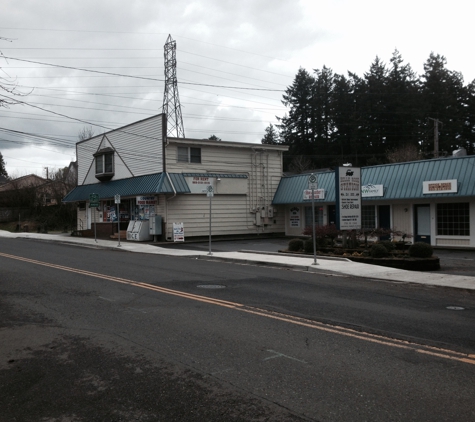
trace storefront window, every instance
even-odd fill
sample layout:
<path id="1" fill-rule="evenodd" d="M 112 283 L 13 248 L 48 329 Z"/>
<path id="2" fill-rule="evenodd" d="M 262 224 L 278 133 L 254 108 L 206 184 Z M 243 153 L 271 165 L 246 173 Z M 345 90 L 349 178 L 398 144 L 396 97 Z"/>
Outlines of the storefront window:
<path id="1" fill-rule="evenodd" d="M 315 222 L 317 226 L 322 226 L 323 224 L 323 206 L 315 206 Z M 311 226 L 313 225 L 312 218 L 312 207 L 310 206 L 306 206 L 305 209 L 305 226 Z"/>
<path id="2" fill-rule="evenodd" d="M 376 227 L 376 219 L 375 206 L 371 205 L 364 205 L 366 206 L 362 206 L 362 210 L 361 219 L 362 229 L 372 229 Z"/>
<path id="3" fill-rule="evenodd" d="M 470 233 L 469 203 L 449 203 L 445 204 L 437 204 L 437 235 L 468 236 L 470 235 Z"/>

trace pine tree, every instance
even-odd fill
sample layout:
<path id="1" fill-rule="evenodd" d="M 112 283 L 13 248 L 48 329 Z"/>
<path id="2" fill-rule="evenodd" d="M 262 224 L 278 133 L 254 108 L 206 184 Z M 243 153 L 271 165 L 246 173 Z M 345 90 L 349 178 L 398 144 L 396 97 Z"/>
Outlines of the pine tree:
<path id="1" fill-rule="evenodd" d="M 280 143 L 279 139 L 279 135 L 272 124 L 268 124 L 270 125 L 265 129 L 265 134 L 261 141 L 262 144 L 275 145 Z"/>
<path id="2" fill-rule="evenodd" d="M 427 134 L 423 140 L 423 150 L 428 153 L 434 152 L 434 140 L 433 131 L 434 119 L 439 120 L 439 150 L 440 154 L 451 154 L 453 150 L 458 148 L 463 135 L 463 128 L 465 124 L 463 105 L 464 94 L 466 90 L 463 85 L 463 78 L 460 73 L 448 70 L 446 66 L 447 61 L 445 57 L 437 54 L 431 53 L 429 58 L 424 65 L 424 74 L 422 77 L 421 96 L 423 103 L 424 120 L 421 125 L 425 133 Z"/>
<path id="3" fill-rule="evenodd" d="M 282 103 L 289 108 L 289 115 L 279 119 L 281 125 L 277 125 L 284 143 L 290 146 L 289 155 L 313 155 L 313 135 L 311 121 L 313 117 L 313 96 L 315 79 L 305 70 L 300 68 L 291 86 L 284 93 Z"/>
<path id="4" fill-rule="evenodd" d="M 6 168 L 6 164 L 4 161 L 4 159 L 2 154 L 0 151 L 0 176 L 2 176 L 6 178 L 8 178 L 8 174 Z"/>

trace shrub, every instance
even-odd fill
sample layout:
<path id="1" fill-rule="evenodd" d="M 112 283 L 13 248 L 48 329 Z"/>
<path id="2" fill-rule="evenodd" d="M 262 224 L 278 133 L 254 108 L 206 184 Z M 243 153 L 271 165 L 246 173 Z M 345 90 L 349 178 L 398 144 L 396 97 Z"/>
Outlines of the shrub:
<path id="1" fill-rule="evenodd" d="M 379 244 L 383 245 L 386 249 L 388 253 L 391 253 L 395 248 L 395 244 L 392 242 L 388 240 L 384 240 L 386 241 L 380 241 Z"/>
<path id="2" fill-rule="evenodd" d="M 429 258 L 431 257 L 433 253 L 433 249 L 431 245 L 427 243 L 421 242 L 417 242 L 412 245 L 409 248 L 408 252 L 410 257 L 421 258 Z"/>
<path id="3" fill-rule="evenodd" d="M 303 248 L 303 240 L 301 239 L 295 238 L 297 239 L 292 239 L 289 241 L 288 248 L 289 251 L 296 252 L 301 251 Z"/>
<path id="4" fill-rule="evenodd" d="M 303 244 L 303 248 L 306 254 L 307 253 L 312 253 L 313 255 L 313 239 L 306 239 Z M 317 240 L 318 242 L 318 237 Z"/>
<path id="5" fill-rule="evenodd" d="M 370 252 L 371 257 L 376 258 L 382 258 L 387 256 L 388 255 L 388 251 L 384 245 L 380 244 L 375 244 L 371 247 Z"/>

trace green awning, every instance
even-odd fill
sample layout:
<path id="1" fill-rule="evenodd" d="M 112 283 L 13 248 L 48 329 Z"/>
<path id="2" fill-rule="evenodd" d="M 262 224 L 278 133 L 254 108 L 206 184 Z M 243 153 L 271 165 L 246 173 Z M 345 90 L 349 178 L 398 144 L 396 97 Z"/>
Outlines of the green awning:
<path id="1" fill-rule="evenodd" d="M 92 193 L 98 194 L 101 199 L 112 199 L 117 193 L 123 197 L 143 195 L 168 194 L 176 194 L 190 193 L 188 186 L 182 174 L 161 172 L 154 174 L 123 179 L 85 185 L 78 186 L 66 195 L 62 202 L 76 202 L 89 200 L 89 195 Z"/>

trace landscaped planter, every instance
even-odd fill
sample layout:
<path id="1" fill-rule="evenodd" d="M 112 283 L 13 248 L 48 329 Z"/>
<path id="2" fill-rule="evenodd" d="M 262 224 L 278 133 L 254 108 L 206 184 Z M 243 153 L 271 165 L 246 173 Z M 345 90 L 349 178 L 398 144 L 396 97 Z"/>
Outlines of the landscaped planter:
<path id="1" fill-rule="evenodd" d="M 317 254 L 323 257 L 327 256 L 334 257 L 339 257 L 346 258 L 355 262 L 359 262 L 369 264 L 402 269 L 413 271 L 434 271 L 440 269 L 440 259 L 435 256 L 428 258 L 413 258 L 408 256 L 407 252 L 396 252 L 391 256 L 383 258 L 374 258 L 370 256 L 361 256 L 365 252 L 361 249 L 345 249 L 336 247 L 338 248 L 320 248 L 317 250 Z M 293 252 L 293 253 L 310 255 L 311 254 L 300 251 L 301 252 Z"/>
<path id="2" fill-rule="evenodd" d="M 424 258 L 409 258 L 411 257 L 403 258 L 376 258 L 368 257 L 344 256 L 353 261 L 363 263 L 408 270 L 413 271 L 432 271 L 440 269 L 440 260 L 438 257 Z"/>

